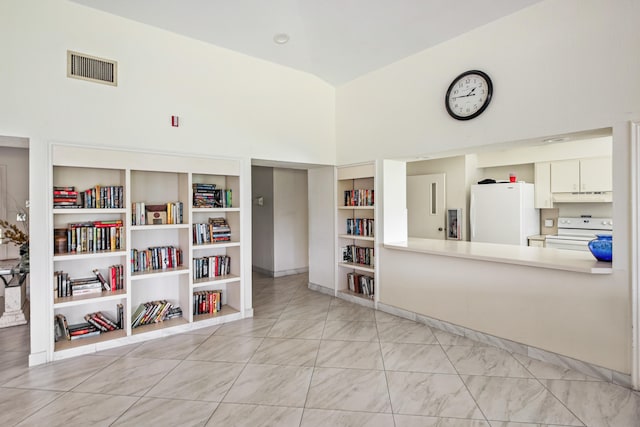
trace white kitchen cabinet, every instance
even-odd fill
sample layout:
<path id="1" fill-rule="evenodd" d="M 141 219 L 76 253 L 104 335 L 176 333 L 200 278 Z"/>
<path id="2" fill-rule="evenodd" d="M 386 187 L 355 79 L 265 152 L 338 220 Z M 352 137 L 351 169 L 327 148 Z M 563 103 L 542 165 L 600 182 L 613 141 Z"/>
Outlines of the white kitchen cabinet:
<path id="1" fill-rule="evenodd" d="M 605 192 L 612 191 L 612 165 L 611 158 L 607 157 L 600 158 L 580 159 L 580 192 Z"/>
<path id="2" fill-rule="evenodd" d="M 551 176 L 551 190 L 553 193 L 564 192 L 580 192 L 580 160 L 566 160 L 564 161 L 560 161 L 552 162 L 550 166 Z"/>
<path id="3" fill-rule="evenodd" d="M 581 159 L 551 162 L 551 193 L 571 193 L 608 192 L 612 192 L 612 165 L 610 157 L 600 157 L 596 158 Z"/>
<path id="4" fill-rule="evenodd" d="M 535 188 L 535 208 L 552 208 L 553 206 L 551 187 L 551 162 L 540 162 L 534 164 Z"/>

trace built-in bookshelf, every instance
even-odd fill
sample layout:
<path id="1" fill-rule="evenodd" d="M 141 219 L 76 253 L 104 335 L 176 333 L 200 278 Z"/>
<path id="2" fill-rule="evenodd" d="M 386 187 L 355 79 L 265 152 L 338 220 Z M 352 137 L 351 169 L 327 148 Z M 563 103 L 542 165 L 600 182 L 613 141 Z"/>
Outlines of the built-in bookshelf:
<path id="1" fill-rule="evenodd" d="M 376 196 L 375 163 L 338 167 L 337 172 L 337 207 L 336 224 L 337 254 L 336 295 L 364 305 L 374 306 L 376 299 L 376 265 L 375 261 L 376 233 L 375 210 Z"/>
<path id="2" fill-rule="evenodd" d="M 239 176 L 208 174 L 194 174 L 191 185 L 192 200 L 191 221 L 191 240 L 192 244 L 191 259 L 191 321 L 195 323 L 204 322 L 240 311 L 241 282 L 241 234 L 240 183 Z M 214 295 L 220 303 L 218 309 L 198 310 L 194 302 L 200 295 Z"/>
<path id="3" fill-rule="evenodd" d="M 241 161 L 231 159 L 197 158 L 58 145 L 52 145 L 52 152 L 52 283 L 52 360 L 63 358 L 243 318 L 251 314 L 243 305 L 244 285 L 241 239 Z M 197 305 L 193 303 L 204 295 L 210 298 Z M 215 307 L 209 304 L 215 298 Z"/>

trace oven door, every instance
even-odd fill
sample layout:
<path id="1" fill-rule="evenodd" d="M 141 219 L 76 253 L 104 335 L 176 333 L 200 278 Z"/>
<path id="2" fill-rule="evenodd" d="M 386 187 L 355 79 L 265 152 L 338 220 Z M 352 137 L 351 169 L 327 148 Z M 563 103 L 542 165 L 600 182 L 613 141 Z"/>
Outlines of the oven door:
<path id="1" fill-rule="evenodd" d="M 567 250 L 584 251 L 589 251 L 588 246 L 589 241 L 596 237 L 572 236 L 546 236 L 545 246 L 548 248 L 563 249 Z"/>

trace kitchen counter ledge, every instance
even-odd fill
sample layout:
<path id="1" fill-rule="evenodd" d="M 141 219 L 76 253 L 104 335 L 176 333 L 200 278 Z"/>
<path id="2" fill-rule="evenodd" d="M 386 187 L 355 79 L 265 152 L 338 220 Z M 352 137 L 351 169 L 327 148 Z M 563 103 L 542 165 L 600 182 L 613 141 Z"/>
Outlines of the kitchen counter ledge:
<path id="1" fill-rule="evenodd" d="M 486 261 L 568 271 L 591 274 L 612 274 L 612 263 L 596 261 L 589 252 L 572 251 L 546 248 L 462 241 L 410 238 L 405 242 L 384 243 L 384 248 L 405 251 Z"/>

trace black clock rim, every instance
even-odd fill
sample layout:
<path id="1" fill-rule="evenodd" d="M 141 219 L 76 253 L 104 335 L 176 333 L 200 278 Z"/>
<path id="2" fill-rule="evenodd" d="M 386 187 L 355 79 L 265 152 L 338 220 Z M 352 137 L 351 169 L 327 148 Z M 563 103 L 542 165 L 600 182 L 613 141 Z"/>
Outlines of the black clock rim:
<path id="1" fill-rule="evenodd" d="M 493 85 L 490 77 L 485 72 L 478 70 L 470 70 L 462 73 L 455 78 L 453 80 L 449 86 L 445 95 L 445 105 L 446 109 L 450 116 L 455 119 L 463 121 L 470 120 L 478 116 L 483 113 L 490 103 L 492 97 L 493 89 Z M 466 76 L 471 74 L 475 74 L 479 75 L 486 80 L 487 84 L 487 99 L 484 105 L 476 112 L 469 116 L 460 116 L 455 113 L 450 107 L 448 102 L 450 93 L 457 82 L 462 78 Z"/>

